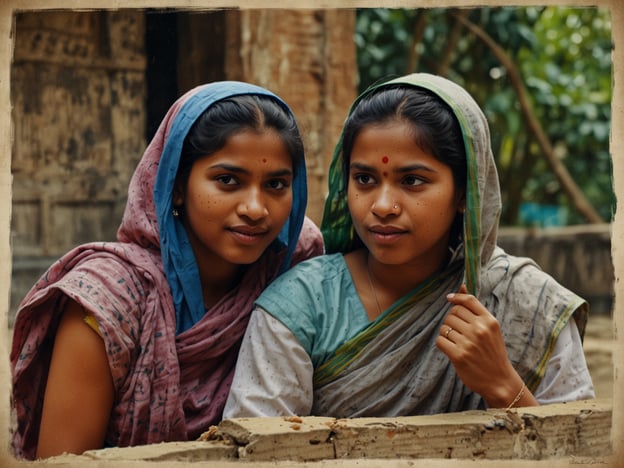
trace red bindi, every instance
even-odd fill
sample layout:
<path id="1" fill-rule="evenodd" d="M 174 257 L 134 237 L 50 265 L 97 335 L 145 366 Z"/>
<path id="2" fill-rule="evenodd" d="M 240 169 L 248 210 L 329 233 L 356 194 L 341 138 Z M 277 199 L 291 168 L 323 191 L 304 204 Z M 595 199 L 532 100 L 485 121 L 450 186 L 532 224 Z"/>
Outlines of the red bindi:
<path id="1" fill-rule="evenodd" d="M 266 157 L 265 159 L 264 157 L 262 160 L 263 163 L 266 163 L 267 161 Z"/>
<path id="2" fill-rule="evenodd" d="M 389 162 L 389 158 L 387 156 L 383 156 L 382 159 L 382 163 L 387 164 Z"/>

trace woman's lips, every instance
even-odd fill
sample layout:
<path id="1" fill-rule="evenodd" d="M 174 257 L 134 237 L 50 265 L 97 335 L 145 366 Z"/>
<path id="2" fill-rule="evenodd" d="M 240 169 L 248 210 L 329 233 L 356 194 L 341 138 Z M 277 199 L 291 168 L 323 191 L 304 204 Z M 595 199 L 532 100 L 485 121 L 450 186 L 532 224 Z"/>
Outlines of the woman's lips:
<path id="1" fill-rule="evenodd" d="M 383 244 L 387 244 L 395 242 L 404 235 L 407 231 L 398 227 L 392 226 L 371 226 L 368 230 L 373 239 L 378 243 Z"/>
<path id="2" fill-rule="evenodd" d="M 240 226 L 236 226 L 228 229 L 232 236 L 239 242 L 244 244 L 251 245 L 261 242 L 264 238 L 270 231 L 268 228 L 262 227 L 254 228 L 256 227 Z"/>

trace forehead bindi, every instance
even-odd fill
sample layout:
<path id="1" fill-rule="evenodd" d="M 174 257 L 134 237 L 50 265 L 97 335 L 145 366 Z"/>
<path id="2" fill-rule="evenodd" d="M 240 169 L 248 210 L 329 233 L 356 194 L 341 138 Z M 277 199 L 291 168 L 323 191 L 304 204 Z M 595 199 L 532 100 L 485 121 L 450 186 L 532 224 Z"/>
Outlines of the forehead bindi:
<path id="1" fill-rule="evenodd" d="M 382 164 L 386 165 L 387 164 L 388 164 L 390 160 L 388 156 L 387 155 L 383 155 L 381 159 Z M 388 176 L 388 173 L 385 171 L 383 171 L 383 176 L 386 177 Z"/>

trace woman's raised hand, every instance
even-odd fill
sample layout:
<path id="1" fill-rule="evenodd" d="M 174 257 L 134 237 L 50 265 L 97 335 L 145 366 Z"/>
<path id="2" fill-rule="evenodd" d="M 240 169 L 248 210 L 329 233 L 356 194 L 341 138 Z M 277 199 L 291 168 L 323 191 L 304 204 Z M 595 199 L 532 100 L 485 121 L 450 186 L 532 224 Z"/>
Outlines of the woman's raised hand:
<path id="1" fill-rule="evenodd" d="M 498 320 L 486 309 L 476 297 L 468 293 L 466 286 L 463 283 L 458 292 L 449 294 L 447 298 L 452 306 L 441 327 L 436 342 L 437 347 L 448 356 L 460 378 L 466 386 L 483 397 L 490 408 L 506 408 L 510 406 L 532 406 L 537 404 L 533 396 L 524 388 L 524 384 L 508 358 L 502 333 Z"/>

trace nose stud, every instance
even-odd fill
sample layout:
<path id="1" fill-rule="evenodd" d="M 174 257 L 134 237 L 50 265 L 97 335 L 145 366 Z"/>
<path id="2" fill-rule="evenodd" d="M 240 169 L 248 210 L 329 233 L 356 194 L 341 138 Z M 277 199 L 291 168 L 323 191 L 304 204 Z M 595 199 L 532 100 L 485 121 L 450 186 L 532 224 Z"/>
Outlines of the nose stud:
<path id="1" fill-rule="evenodd" d="M 399 208 L 398 203 L 394 203 L 393 208 L 394 210 L 395 208 L 395 210 Z"/>

